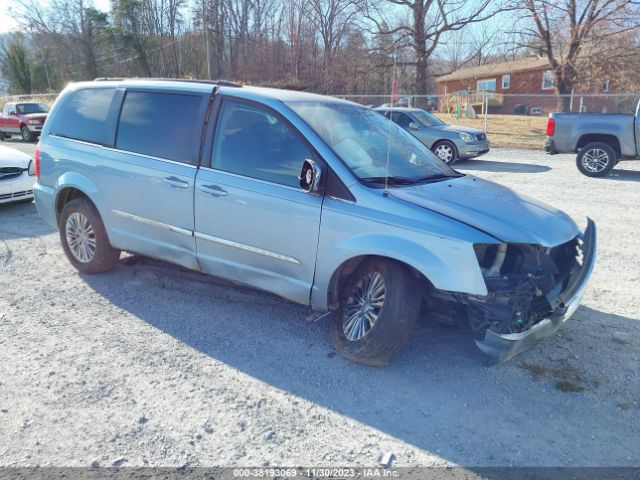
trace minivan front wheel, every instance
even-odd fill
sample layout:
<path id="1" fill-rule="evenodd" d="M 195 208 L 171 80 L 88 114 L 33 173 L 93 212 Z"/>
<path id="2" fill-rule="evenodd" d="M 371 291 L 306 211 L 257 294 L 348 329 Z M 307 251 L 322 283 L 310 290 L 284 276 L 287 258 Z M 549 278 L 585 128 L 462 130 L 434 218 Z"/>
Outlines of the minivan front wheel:
<path id="1" fill-rule="evenodd" d="M 120 256 L 120 251 L 113 248 L 109 242 L 104 225 L 95 207 L 86 198 L 78 198 L 67 203 L 64 207 L 60 216 L 59 229 L 61 242 L 66 255 L 72 265 L 82 273 L 93 274 L 109 271 L 114 267 Z"/>
<path id="2" fill-rule="evenodd" d="M 420 311 L 420 296 L 414 294 L 412 286 L 414 279 L 406 268 L 394 261 L 376 258 L 364 261 L 348 278 L 341 289 L 339 307 L 333 317 L 331 325 L 331 338 L 337 352 L 347 359 L 360 363 L 377 366 L 386 364 L 405 344 L 411 335 Z"/>

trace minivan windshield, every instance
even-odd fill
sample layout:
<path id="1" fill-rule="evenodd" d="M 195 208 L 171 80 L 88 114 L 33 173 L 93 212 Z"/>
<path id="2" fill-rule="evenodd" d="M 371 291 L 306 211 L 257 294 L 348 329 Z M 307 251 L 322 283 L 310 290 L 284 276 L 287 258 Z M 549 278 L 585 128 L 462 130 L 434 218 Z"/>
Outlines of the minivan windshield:
<path id="1" fill-rule="evenodd" d="M 421 123 L 426 126 L 438 126 L 446 124 L 437 117 L 430 113 L 423 110 L 416 110 L 412 112 L 412 113 L 417 120 Z"/>
<path id="2" fill-rule="evenodd" d="M 22 103 L 16 105 L 16 109 L 19 114 L 28 114 L 45 113 L 49 113 L 49 108 L 47 105 L 39 103 Z"/>
<path id="3" fill-rule="evenodd" d="M 348 103 L 309 101 L 291 101 L 286 104 L 307 123 L 343 161 L 360 181 L 375 187 L 384 185 L 387 174 L 387 156 L 388 158 L 388 182 L 390 186 L 406 185 L 461 176 L 436 157 L 428 148 L 403 129 L 374 110 L 357 105 Z"/>

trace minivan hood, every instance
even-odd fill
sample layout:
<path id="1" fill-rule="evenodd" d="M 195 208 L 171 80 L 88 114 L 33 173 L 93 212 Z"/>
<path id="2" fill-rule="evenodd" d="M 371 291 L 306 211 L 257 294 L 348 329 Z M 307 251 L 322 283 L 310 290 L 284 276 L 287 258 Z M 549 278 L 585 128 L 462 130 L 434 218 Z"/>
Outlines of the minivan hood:
<path id="1" fill-rule="evenodd" d="M 478 229 L 504 242 L 534 244 L 551 247 L 564 243 L 574 238 L 580 231 L 573 220 L 561 211 L 536 200 L 518 194 L 504 186 L 472 176 L 465 176 L 449 180 L 393 189 L 389 192 L 395 197 L 402 200 L 449 217 Z"/>

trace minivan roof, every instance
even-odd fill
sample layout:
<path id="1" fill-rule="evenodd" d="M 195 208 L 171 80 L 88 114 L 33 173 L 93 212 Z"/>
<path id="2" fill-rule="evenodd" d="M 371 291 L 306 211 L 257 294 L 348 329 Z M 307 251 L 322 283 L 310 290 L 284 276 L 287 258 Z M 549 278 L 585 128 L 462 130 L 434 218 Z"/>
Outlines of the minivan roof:
<path id="1" fill-rule="evenodd" d="M 215 86 L 219 87 L 221 93 L 248 99 L 267 98 L 284 102 L 308 101 L 340 103 L 352 103 L 345 100 L 313 93 L 265 87 L 259 87 L 235 84 L 231 82 L 223 81 L 164 79 L 154 79 L 142 78 L 120 79 L 100 78 L 95 81 L 74 83 L 72 88 L 118 87 L 129 88 L 138 87 L 162 90 L 179 90 L 187 92 L 210 93 Z"/>

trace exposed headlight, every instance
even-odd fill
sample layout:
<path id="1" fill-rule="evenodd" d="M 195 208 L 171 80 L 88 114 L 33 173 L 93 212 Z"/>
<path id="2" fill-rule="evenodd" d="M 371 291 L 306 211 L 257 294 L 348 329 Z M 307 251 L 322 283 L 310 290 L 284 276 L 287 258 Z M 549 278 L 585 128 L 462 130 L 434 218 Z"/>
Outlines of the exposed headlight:
<path id="1" fill-rule="evenodd" d="M 464 132 L 459 132 L 459 135 L 462 140 L 466 143 L 475 143 L 475 139 L 474 136 L 468 133 Z"/>
<path id="2" fill-rule="evenodd" d="M 35 125 L 39 123 L 39 120 L 30 119 L 26 122 L 31 125 Z"/>

